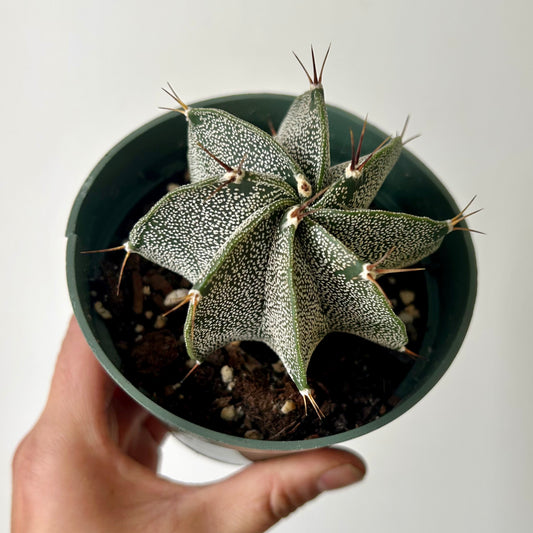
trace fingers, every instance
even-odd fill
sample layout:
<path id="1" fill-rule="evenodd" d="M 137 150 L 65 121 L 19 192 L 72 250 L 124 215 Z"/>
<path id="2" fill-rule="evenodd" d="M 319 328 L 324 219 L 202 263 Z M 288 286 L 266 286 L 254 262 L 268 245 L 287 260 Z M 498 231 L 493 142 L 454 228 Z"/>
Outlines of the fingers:
<path id="1" fill-rule="evenodd" d="M 262 532 L 287 515 L 324 491 L 343 487 L 362 479 L 366 469 L 362 460 L 350 452 L 338 449 L 321 449 L 313 451 L 299 453 L 281 458 L 255 463 L 232 478 L 199 490 L 193 496 L 203 499 L 206 511 L 202 514 L 205 530 L 199 526 L 198 530 L 238 533 Z"/>
<path id="2" fill-rule="evenodd" d="M 120 388 L 116 388 L 113 395 L 109 408 L 113 415 L 113 432 L 112 437 L 122 449 L 126 449 L 129 445 L 129 441 L 135 433 L 139 432 L 141 428 L 147 432 L 151 439 L 155 444 L 160 445 L 168 432 L 168 427 L 152 415 Z"/>
<path id="3" fill-rule="evenodd" d="M 164 424 L 150 414 L 145 420 L 141 431 L 137 440 L 138 444 L 136 448 L 132 449 L 130 456 L 139 462 L 150 469 L 155 473 L 158 469 L 161 453 L 160 445 L 168 433 L 168 429 Z"/>
<path id="4" fill-rule="evenodd" d="M 159 446 L 168 434 L 169 429 L 166 425 L 153 416 L 149 416 L 146 420 L 144 425 L 154 441 Z"/>
<path id="5" fill-rule="evenodd" d="M 113 440 L 124 453 L 155 472 L 159 461 L 159 448 L 161 443 L 168 431 L 167 427 L 121 390 L 117 388 L 114 392 L 109 408 L 110 435 Z"/>
<path id="6" fill-rule="evenodd" d="M 65 435 L 79 443 L 78 437 L 90 445 L 92 449 L 101 449 L 104 444 L 116 444 L 120 450 L 145 466 L 155 471 L 157 467 L 160 444 L 167 432 L 166 428 L 126 394 L 116 386 L 100 365 L 87 343 L 76 321 L 72 318 L 59 353 L 47 403 L 40 421 L 51 423 Z"/>
<path id="7" fill-rule="evenodd" d="M 58 356 L 47 404 L 43 415 L 60 419 L 64 423 L 71 422 L 79 427 L 101 426 L 106 423 L 106 410 L 112 396 L 115 386 L 100 365 L 88 345 L 74 317 L 70 321 L 68 329 Z"/>

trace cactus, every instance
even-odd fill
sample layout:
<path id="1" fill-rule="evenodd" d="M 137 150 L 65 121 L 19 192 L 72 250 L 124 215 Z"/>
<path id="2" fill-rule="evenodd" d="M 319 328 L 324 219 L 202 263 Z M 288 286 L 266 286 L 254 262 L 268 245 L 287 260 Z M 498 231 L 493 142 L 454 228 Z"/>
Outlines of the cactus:
<path id="1" fill-rule="evenodd" d="M 382 274 L 412 270 L 405 268 L 432 254 L 466 216 L 463 211 L 450 220 L 438 221 L 419 216 L 369 209 L 370 204 L 403 150 L 405 130 L 366 155 L 360 155 L 364 127 L 357 148 L 352 135 L 352 160 L 331 167 L 330 161 L 328 119 L 322 83 L 323 64 L 318 75 L 313 54 L 313 76 L 304 67 L 311 89 L 295 99 L 276 133 L 270 134 L 222 110 L 186 106 L 169 85 L 171 95 L 180 105 L 173 110 L 184 115 L 188 123 L 188 160 L 191 182 L 170 192 L 135 224 L 124 247 L 128 255 L 133 252 L 188 279 L 193 287 L 176 307 L 189 304 L 184 333 L 188 355 L 199 365 L 215 350 L 232 341 L 251 340 L 264 342 L 276 352 L 301 394 L 321 415 L 307 383 L 306 371 L 315 347 L 330 331 L 349 332 L 396 351 L 410 353 L 405 326 L 395 314 L 377 280 Z"/>

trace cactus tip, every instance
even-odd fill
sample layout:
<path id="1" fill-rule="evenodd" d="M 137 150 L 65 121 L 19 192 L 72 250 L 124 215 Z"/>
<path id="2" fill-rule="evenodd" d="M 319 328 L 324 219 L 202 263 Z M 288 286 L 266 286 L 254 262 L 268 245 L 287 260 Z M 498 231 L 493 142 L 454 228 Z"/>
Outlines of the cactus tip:
<path id="1" fill-rule="evenodd" d="M 395 249 L 397 247 L 393 247 L 386 252 L 383 256 L 373 263 L 364 265 L 363 277 L 376 279 L 379 276 L 386 274 L 392 274 L 410 272 L 421 271 L 426 269 L 422 267 L 398 268 L 378 268 L 380 264 L 381 264 L 388 259 Z"/>
<path id="2" fill-rule="evenodd" d="M 322 64 L 318 80 L 318 83 L 321 84 L 322 82 L 323 71 L 330 51 L 331 45 L 331 41 L 328 47 Z"/>
<path id="3" fill-rule="evenodd" d="M 202 143 L 198 142 L 197 145 L 223 168 L 226 172 L 222 179 L 222 184 L 218 187 L 209 195 L 208 200 L 218 193 L 221 189 L 232 183 L 240 184 L 245 174 L 243 168 L 243 164 L 247 157 L 247 153 L 242 157 L 237 167 L 234 168 L 224 162 L 207 149 Z"/>
<path id="4" fill-rule="evenodd" d="M 420 134 L 416 134 L 403 141 L 403 137 L 404 137 L 406 132 L 410 117 L 408 114 L 401 132 L 399 136 L 402 141 L 402 146 L 404 146 L 410 142 L 420 137 L 422 135 Z"/>
<path id="5" fill-rule="evenodd" d="M 84 251 L 80 252 L 83 254 L 88 254 L 109 252 L 114 251 L 125 250 L 126 254 L 121 266 L 117 287 L 116 294 L 118 295 L 120 292 L 120 288 L 122 279 L 126 264 L 133 250 L 132 251 L 128 242 L 123 244 L 123 245 L 111 248 L 94 250 Z"/>
<path id="6" fill-rule="evenodd" d="M 413 359 L 420 359 L 424 357 L 409 349 L 404 346 L 399 351 L 408 355 Z"/>
<path id="7" fill-rule="evenodd" d="M 86 254 L 101 253 L 108 252 L 112 251 L 125 250 L 127 246 L 126 242 L 125 244 L 115 247 L 104 249 L 91 250 L 81 251 L 81 254 Z"/>
<path id="8" fill-rule="evenodd" d="M 325 416 L 318 405 L 318 404 L 314 398 L 310 389 L 304 389 L 299 392 L 303 397 L 305 413 L 307 417 L 307 401 L 308 399 L 318 417 L 321 420 L 325 418 Z"/>
<path id="9" fill-rule="evenodd" d="M 313 85 L 313 80 L 308 72 L 306 68 L 300 59 L 294 51 L 292 52 L 298 62 L 303 69 L 309 81 L 310 85 Z"/>
<path id="10" fill-rule="evenodd" d="M 194 365 L 180 381 L 167 388 L 170 389 L 170 392 L 173 392 L 180 388 L 187 379 L 197 370 L 201 363 L 199 361 L 195 361 Z"/>
<path id="11" fill-rule="evenodd" d="M 180 106 L 179 108 L 175 108 L 161 107 L 159 108 L 161 109 L 178 112 L 178 113 L 182 114 L 187 117 L 189 109 L 189 107 L 182 101 L 173 88 L 171 84 L 168 81 L 167 84 L 170 90 L 168 90 L 162 86 L 162 90 L 179 104 Z"/>
<path id="12" fill-rule="evenodd" d="M 467 218 L 472 216 L 478 213 L 484 209 L 481 208 L 469 213 L 465 213 L 477 197 L 475 195 L 466 206 L 463 210 L 454 217 L 447 222 L 451 231 L 459 230 L 466 231 L 483 234 L 481 231 L 475 230 L 469 228 L 465 228 L 457 227 L 458 224 L 463 221 Z"/>
<path id="13" fill-rule="evenodd" d="M 371 154 L 366 157 L 356 168 L 356 170 L 361 171 L 377 152 L 385 145 L 390 141 L 391 137 L 389 136 L 380 143 L 371 153 Z"/>
<path id="14" fill-rule="evenodd" d="M 317 70 L 313 46 L 311 44 L 311 52 L 313 71 L 313 78 L 310 74 L 302 62 L 299 58 L 294 51 L 292 52 L 295 57 L 303 69 L 307 77 L 310 84 L 311 88 L 320 88 L 322 85 L 322 78 L 325 65 L 331 47 L 331 43 L 330 43 L 326 52 L 319 74 L 317 74 Z"/>
<path id="15" fill-rule="evenodd" d="M 351 146 L 352 150 L 352 157 L 350 167 L 349 167 L 352 172 L 355 172 L 357 168 L 359 162 L 362 146 L 367 124 L 367 119 L 368 115 L 366 115 L 364 121 L 362 129 L 360 135 L 358 143 L 357 149 L 355 149 L 355 145 L 353 133 L 350 129 Z"/>
<path id="16" fill-rule="evenodd" d="M 173 307 L 169 310 L 162 314 L 163 317 L 167 317 L 166 316 L 180 308 L 188 302 L 192 301 L 195 307 L 200 299 L 201 295 L 198 290 L 191 289 L 188 294 L 179 299 L 178 304 Z"/>
<path id="17" fill-rule="evenodd" d="M 316 65 L 315 57 L 313 47 L 311 44 L 311 52 L 313 71 L 313 81 L 314 85 L 318 84 L 318 79 Z"/>
<path id="18" fill-rule="evenodd" d="M 406 132 L 408 124 L 410 119 L 410 115 L 407 115 L 404 125 L 401 132 L 400 137 L 403 138 Z"/>
<path id="19" fill-rule="evenodd" d="M 191 331 L 190 338 L 192 343 L 194 336 L 194 322 L 196 310 L 198 304 L 201 299 L 202 295 L 199 291 L 195 289 L 191 289 L 186 296 L 180 299 L 178 303 L 174 307 L 162 314 L 163 317 L 165 317 L 169 314 L 180 308 L 187 303 L 191 303 L 192 307 L 191 313 Z"/>

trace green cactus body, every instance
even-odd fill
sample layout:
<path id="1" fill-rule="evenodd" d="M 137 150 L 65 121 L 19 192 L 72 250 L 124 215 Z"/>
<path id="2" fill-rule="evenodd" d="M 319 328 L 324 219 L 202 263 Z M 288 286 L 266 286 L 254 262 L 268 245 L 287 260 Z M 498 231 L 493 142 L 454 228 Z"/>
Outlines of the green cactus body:
<path id="1" fill-rule="evenodd" d="M 178 110 L 188 118 L 188 155 L 191 183 L 174 190 L 161 199 L 132 229 L 125 249 L 138 254 L 189 279 L 194 284 L 184 303 L 190 304 L 184 330 L 187 351 L 192 359 L 202 363 L 214 350 L 234 340 L 263 341 L 277 353 L 300 392 L 309 397 L 306 369 L 317 344 L 330 332 L 339 331 L 355 334 L 391 349 L 403 351 L 408 341 L 403 322 L 396 316 L 376 281 L 378 275 L 413 264 L 435 251 L 462 216 L 448 221 L 436 221 L 423 217 L 367 209 L 402 151 L 402 136 L 396 136 L 373 154 L 330 167 L 328 121 L 322 85 L 315 77 L 309 90 L 295 100 L 274 137 L 223 110 L 186 107 Z"/>

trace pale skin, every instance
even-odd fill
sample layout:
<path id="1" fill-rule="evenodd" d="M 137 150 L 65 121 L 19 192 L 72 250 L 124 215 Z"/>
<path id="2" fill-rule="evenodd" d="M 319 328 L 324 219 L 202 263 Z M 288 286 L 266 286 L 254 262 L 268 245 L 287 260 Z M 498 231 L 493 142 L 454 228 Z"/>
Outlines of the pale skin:
<path id="1" fill-rule="evenodd" d="M 37 423 L 19 445 L 13 461 L 12 533 L 69 531 L 74 532 L 184 532 L 251 533 L 264 531 L 302 505 L 325 491 L 343 487 L 362 479 L 366 468 L 360 458 L 345 450 L 321 449 L 254 463 L 226 480 L 207 485 L 193 486 L 176 483 L 158 476 L 157 471 L 160 445 L 167 433 L 167 429 L 117 388 L 95 359 L 74 319 L 70 324 L 58 358 L 47 403 Z"/>

